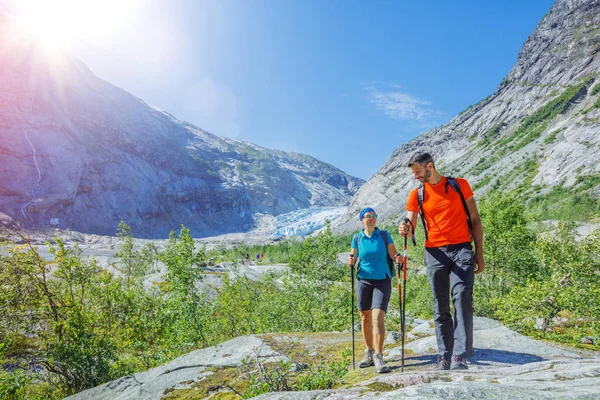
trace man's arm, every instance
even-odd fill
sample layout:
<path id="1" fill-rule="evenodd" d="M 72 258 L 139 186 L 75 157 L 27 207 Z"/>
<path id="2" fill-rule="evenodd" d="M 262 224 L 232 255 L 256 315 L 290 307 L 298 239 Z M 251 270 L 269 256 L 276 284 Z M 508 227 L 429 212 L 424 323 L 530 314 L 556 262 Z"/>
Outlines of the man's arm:
<path id="1" fill-rule="evenodd" d="M 469 197 L 471 198 L 466 199 L 466 202 L 472 224 L 472 235 L 475 246 L 475 262 L 476 266 L 475 271 L 476 275 L 484 271 L 485 265 L 484 257 L 483 252 L 483 229 L 481 219 L 479 215 L 476 203 L 474 197 Z"/>

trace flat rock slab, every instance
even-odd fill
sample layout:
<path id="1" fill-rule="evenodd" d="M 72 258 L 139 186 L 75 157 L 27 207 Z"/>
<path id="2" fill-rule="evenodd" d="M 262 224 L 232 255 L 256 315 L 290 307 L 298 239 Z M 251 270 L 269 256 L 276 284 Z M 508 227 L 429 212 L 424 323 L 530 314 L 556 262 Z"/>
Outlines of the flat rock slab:
<path id="1" fill-rule="evenodd" d="M 475 354 L 469 367 L 473 369 L 494 367 L 506 365 L 517 365 L 548 360 L 548 359 L 581 358 L 581 354 L 556 347 L 541 341 L 535 340 L 517 333 L 503 326 L 499 322 L 486 318 L 476 317 L 474 321 L 474 340 Z M 420 365 L 434 362 L 437 346 L 435 335 L 415 340 L 405 345 L 405 349 L 419 356 L 410 356 L 405 358 L 406 365 L 409 366 L 415 362 Z M 385 352 L 388 357 L 396 358 L 401 356 L 401 348 L 397 347 Z"/>
<path id="2" fill-rule="evenodd" d="M 165 389 L 173 387 L 181 382 L 194 380 L 207 369 L 213 367 L 233 367 L 242 365 L 242 359 L 255 358 L 258 351 L 260 351 L 259 359 L 279 360 L 285 358 L 273 350 L 260 338 L 253 336 L 239 337 L 209 348 L 197 350 L 182 356 L 162 366 L 121 378 L 82 392 L 67 398 L 73 400 L 159 400 L 164 394 Z"/>
<path id="3" fill-rule="evenodd" d="M 331 400 L 360 399 L 399 399 L 407 398 L 421 400 L 471 399 L 476 400 L 484 399 L 521 400 L 570 399 L 600 399 L 600 359 L 578 360 L 568 359 L 530 363 L 525 365 L 499 368 L 485 370 L 452 372 L 448 371 L 431 371 L 415 373 L 392 373 L 363 382 L 358 388 L 301 392 L 272 393 L 255 397 L 256 400 L 287 400 L 291 399 L 310 400 L 324 399 Z"/>

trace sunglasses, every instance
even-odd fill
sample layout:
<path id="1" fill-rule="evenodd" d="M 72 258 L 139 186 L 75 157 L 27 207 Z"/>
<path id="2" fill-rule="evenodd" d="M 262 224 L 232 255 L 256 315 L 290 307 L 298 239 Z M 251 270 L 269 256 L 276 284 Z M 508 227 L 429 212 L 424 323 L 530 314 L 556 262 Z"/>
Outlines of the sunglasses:
<path id="1" fill-rule="evenodd" d="M 375 214 L 366 214 L 362 217 L 365 219 L 377 219 L 377 215 Z"/>

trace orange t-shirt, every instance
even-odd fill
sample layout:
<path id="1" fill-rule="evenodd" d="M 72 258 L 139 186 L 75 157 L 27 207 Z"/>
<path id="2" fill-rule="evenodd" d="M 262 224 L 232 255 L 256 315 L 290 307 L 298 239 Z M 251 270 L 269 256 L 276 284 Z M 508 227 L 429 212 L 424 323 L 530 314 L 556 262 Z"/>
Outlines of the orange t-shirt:
<path id="1" fill-rule="evenodd" d="M 432 185 L 428 183 L 424 184 L 424 201 L 422 206 L 425 219 L 427 225 L 428 239 L 425 244 L 425 247 L 439 247 L 451 244 L 467 243 L 471 241 L 466 214 L 459 194 L 452 188 L 449 183 L 446 187 L 447 180 L 445 176 L 438 184 Z M 419 213 L 418 198 L 418 189 L 415 189 L 410 192 L 406 208 L 409 211 Z M 465 199 L 466 200 L 473 196 L 472 190 L 468 182 L 464 179 L 456 178 Z"/>

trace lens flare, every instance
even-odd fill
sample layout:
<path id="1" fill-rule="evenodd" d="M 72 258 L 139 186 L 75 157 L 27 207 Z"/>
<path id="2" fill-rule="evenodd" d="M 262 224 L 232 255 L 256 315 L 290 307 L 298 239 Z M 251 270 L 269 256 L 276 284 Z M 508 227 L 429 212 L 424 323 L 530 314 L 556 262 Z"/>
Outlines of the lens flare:
<path id="1" fill-rule="evenodd" d="M 67 48 L 76 40 L 85 38 L 91 41 L 100 41 L 113 33 L 117 28 L 123 24 L 133 8 L 135 0 L 56 0 L 52 1 L 42 0 L 21 0 L 16 11 L 15 16 L 21 28 L 49 49 L 58 48 Z"/>

